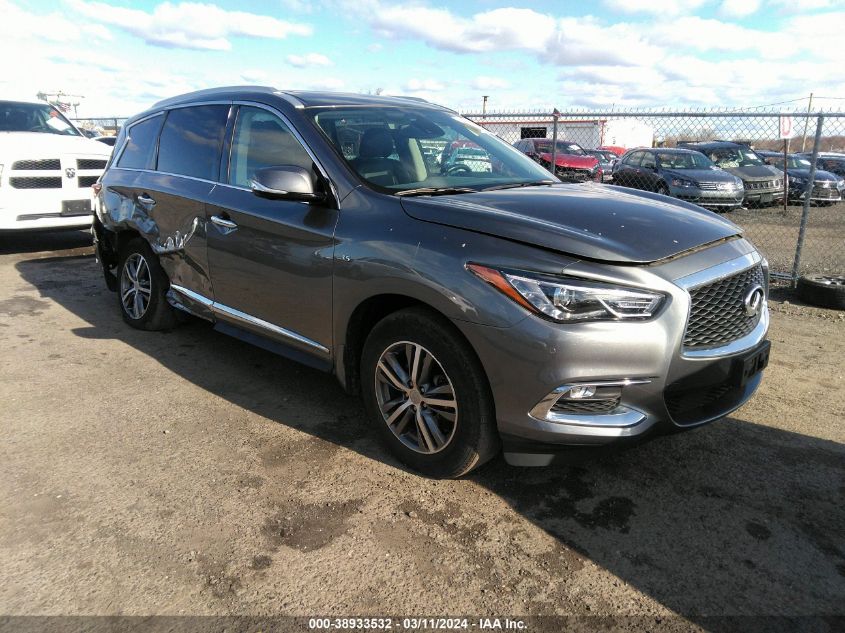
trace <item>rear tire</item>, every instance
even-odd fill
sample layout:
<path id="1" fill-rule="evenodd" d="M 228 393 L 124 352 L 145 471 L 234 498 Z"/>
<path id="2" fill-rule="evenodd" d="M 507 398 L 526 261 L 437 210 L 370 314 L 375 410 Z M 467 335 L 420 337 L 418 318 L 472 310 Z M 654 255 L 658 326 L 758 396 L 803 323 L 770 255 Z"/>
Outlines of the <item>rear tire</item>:
<path id="1" fill-rule="evenodd" d="M 134 328 L 151 331 L 156 331 L 172 329 L 177 323 L 176 310 L 167 302 L 166 293 L 170 286 L 168 278 L 148 243 L 143 238 L 135 238 L 128 242 L 120 253 L 117 273 L 118 281 L 117 298 L 124 321 Z"/>
<path id="2" fill-rule="evenodd" d="M 661 183 L 662 184 L 659 184 L 655 190 L 656 193 L 662 195 L 666 196 L 670 196 L 671 194 L 669 189 L 665 184 Z"/>
<path id="3" fill-rule="evenodd" d="M 500 447 L 492 395 L 486 376 L 474 352 L 453 325 L 443 317 L 423 308 L 409 308 L 389 315 L 375 326 L 365 342 L 361 362 L 361 382 L 364 402 L 369 417 L 387 446 L 399 460 L 418 472 L 437 478 L 454 478 L 466 474 L 495 456 Z"/>

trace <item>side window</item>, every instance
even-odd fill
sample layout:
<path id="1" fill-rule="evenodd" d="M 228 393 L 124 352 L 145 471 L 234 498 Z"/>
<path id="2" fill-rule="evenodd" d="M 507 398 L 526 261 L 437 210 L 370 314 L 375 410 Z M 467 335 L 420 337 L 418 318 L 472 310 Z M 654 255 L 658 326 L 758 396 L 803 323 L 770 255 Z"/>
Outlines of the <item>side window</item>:
<path id="1" fill-rule="evenodd" d="M 644 168 L 655 168 L 656 164 L 655 156 L 647 151 L 642 154 L 641 166 Z"/>
<path id="2" fill-rule="evenodd" d="M 644 152 L 634 152 L 625 159 L 624 162 L 627 165 L 633 167 L 639 166 L 641 160 Z"/>
<path id="3" fill-rule="evenodd" d="M 157 115 L 131 126 L 127 132 L 128 141 L 117 163 L 117 168 L 148 169 L 152 166 L 152 161 L 155 150 L 156 142 L 163 119 L 163 115 Z"/>
<path id="4" fill-rule="evenodd" d="M 257 170 L 265 167 L 281 165 L 294 165 L 313 171 L 313 161 L 309 155 L 284 122 L 273 114 L 262 109 L 246 106 L 240 106 L 233 138 L 229 171 L 229 184 L 250 188 L 250 181 Z"/>
<path id="5" fill-rule="evenodd" d="M 216 181 L 218 179 L 220 151 L 225 130 L 229 107 L 225 105 L 210 105 L 208 106 L 194 106 L 175 109 L 169 112 L 161 133 L 157 169 L 159 171 Z"/>

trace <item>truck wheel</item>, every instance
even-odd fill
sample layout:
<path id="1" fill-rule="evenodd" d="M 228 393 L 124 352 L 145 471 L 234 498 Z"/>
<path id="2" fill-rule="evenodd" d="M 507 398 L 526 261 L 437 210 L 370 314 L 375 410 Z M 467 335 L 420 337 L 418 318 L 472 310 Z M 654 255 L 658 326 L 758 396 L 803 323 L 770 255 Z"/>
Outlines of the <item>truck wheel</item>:
<path id="1" fill-rule="evenodd" d="M 820 306 L 837 309 L 845 309 L 845 275 L 811 275 L 798 278 L 797 289 L 799 297 L 808 303 Z"/>
<path id="2" fill-rule="evenodd" d="M 499 446 L 492 395 L 484 371 L 473 351 L 448 320 L 425 309 L 411 308 L 391 314 L 374 327 L 364 346 L 361 363 L 361 381 L 364 400 L 368 415 L 386 444 L 398 459 L 413 469 L 431 477 L 444 478 L 459 477 L 486 462 L 498 452 Z"/>
<path id="3" fill-rule="evenodd" d="M 176 310 L 167 302 L 166 293 L 169 288 L 169 280 L 158 259 L 146 241 L 141 238 L 134 238 L 120 252 L 118 268 L 118 300 L 124 321 L 134 328 L 151 331 L 172 329 L 177 323 Z"/>

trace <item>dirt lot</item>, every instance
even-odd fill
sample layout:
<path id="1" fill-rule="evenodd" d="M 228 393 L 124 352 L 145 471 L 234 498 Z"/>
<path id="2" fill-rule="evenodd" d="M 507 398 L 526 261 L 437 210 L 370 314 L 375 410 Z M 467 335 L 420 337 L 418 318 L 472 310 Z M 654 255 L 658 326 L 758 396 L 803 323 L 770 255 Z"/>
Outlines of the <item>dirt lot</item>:
<path id="1" fill-rule="evenodd" d="M 114 295 L 106 290 L 84 233 L 0 240 L 0 615 L 233 615 L 544 615 L 615 616 L 622 627 L 730 630 L 718 616 L 823 616 L 813 620 L 776 620 L 791 629 L 833 630 L 845 615 L 845 315 L 777 301 L 774 305 L 771 366 L 758 396 L 727 420 L 620 452 L 575 454 L 570 464 L 541 469 L 515 469 L 498 460 L 461 481 L 432 481 L 407 472 L 387 455 L 367 427 L 357 401 L 345 395 L 332 377 L 297 365 L 193 323 L 167 334 L 137 332 L 122 324 Z"/>

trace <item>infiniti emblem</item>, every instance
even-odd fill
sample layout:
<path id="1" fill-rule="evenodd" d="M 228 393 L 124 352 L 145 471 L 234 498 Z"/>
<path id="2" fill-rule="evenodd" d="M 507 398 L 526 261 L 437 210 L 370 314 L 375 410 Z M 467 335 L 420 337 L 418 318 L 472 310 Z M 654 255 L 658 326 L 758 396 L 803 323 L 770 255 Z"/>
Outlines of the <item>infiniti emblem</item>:
<path id="1" fill-rule="evenodd" d="M 758 316 L 762 310 L 764 298 L 764 292 L 762 286 L 756 285 L 749 290 L 744 299 L 744 309 L 747 316 L 752 317 Z"/>
<path id="2" fill-rule="evenodd" d="M 70 178 L 74 178 L 76 174 L 76 169 L 71 167 L 69 167 L 65 169 L 65 171 L 66 177 L 70 179 Z"/>

